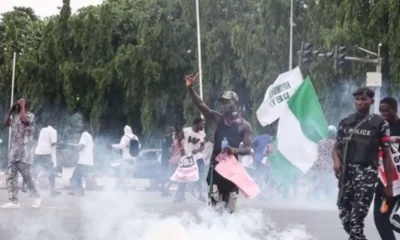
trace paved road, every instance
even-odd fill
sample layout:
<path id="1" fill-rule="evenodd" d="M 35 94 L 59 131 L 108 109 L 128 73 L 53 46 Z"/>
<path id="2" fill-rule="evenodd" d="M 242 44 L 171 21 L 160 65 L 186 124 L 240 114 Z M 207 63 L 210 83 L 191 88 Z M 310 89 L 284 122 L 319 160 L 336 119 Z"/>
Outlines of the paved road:
<path id="1" fill-rule="evenodd" d="M 56 198 L 49 198 L 44 191 L 42 209 L 30 209 L 27 195 L 21 195 L 21 209 L 0 209 L 0 233 L 1 239 L 16 240 L 55 240 L 123 240 L 128 239 L 137 240 L 182 240 L 176 237 L 171 236 L 178 233 L 181 225 L 185 226 L 188 238 L 183 240 L 194 240 L 219 237 L 230 238 L 234 240 L 305 240 L 313 239 L 332 240 L 348 239 L 341 228 L 333 201 L 316 202 L 304 201 L 288 202 L 282 201 L 240 200 L 239 212 L 222 219 L 207 211 L 204 203 L 197 202 L 194 198 L 189 197 L 186 203 L 172 203 L 170 198 L 161 198 L 158 193 L 141 192 L 125 194 L 106 192 L 89 192 L 85 198 L 73 197 L 64 195 Z M 379 239 L 370 214 L 366 222 L 366 232 L 369 239 L 375 240 Z M 8 198 L 6 192 L 0 191 L 0 200 Z"/>

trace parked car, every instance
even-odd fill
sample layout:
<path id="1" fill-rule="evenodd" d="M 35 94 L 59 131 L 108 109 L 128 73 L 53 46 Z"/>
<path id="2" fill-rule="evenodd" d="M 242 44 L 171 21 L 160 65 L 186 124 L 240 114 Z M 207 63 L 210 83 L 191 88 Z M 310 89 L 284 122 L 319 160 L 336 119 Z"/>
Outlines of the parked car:
<path id="1" fill-rule="evenodd" d="M 154 179 L 158 179 L 162 178 L 161 160 L 161 156 L 162 150 L 160 149 L 141 149 L 136 161 L 133 172 L 133 177 L 136 178 Z"/>

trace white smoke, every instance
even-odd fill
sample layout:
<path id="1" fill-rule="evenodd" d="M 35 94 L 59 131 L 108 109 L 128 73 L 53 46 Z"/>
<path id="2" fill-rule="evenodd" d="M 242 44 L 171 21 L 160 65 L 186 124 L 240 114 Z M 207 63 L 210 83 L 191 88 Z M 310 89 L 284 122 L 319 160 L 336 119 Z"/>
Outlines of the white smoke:
<path id="1" fill-rule="evenodd" d="M 328 99 L 332 103 L 329 108 L 324 111 L 333 111 L 331 112 L 326 112 L 325 114 L 330 117 L 328 118 L 329 124 L 337 125 L 341 119 L 356 111 L 354 103 L 354 98 L 352 95 L 358 88 L 366 86 L 365 82 L 358 79 L 357 81 L 353 80 L 345 79 L 347 80 L 341 79 L 333 90 L 337 99 Z M 380 89 L 380 99 L 375 98 L 375 102 L 379 104 L 380 100 L 385 97 L 390 96 L 388 82 L 384 81 L 382 86 Z M 371 112 L 373 112 L 373 108 L 371 108 Z"/>
<path id="2" fill-rule="evenodd" d="M 180 204 L 169 203 L 169 206 L 154 199 L 149 199 L 147 207 L 140 206 L 130 195 L 123 195 L 107 194 L 107 197 L 103 197 L 93 202 L 87 202 L 81 216 L 85 219 L 84 240 L 91 240 L 99 239 L 104 240 L 193 240 L 216 239 L 245 240 L 309 240 L 316 239 L 306 233 L 303 226 L 293 226 L 287 229 L 279 230 L 272 220 L 260 209 L 247 207 L 240 209 L 236 214 L 219 216 L 205 208 L 207 207 L 198 208 L 197 204 L 181 206 Z"/>

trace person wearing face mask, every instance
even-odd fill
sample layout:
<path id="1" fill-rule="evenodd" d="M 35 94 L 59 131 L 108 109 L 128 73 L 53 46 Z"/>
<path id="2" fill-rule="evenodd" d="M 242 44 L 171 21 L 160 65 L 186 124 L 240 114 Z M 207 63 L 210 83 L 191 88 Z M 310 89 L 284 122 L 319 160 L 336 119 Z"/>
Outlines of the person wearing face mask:
<path id="1" fill-rule="evenodd" d="M 223 177 L 213 169 L 218 163 L 215 158 L 221 153 L 234 154 L 237 160 L 239 155 L 246 155 L 251 154 L 252 141 L 251 137 L 252 133 L 251 125 L 238 114 L 238 97 L 236 93 L 232 91 L 226 91 L 220 96 L 219 101 L 221 105 L 222 113 L 216 111 L 209 108 L 202 100 L 195 91 L 193 86 L 198 74 L 194 75 L 185 76 L 186 85 L 193 102 L 205 118 L 216 126 L 214 137 L 214 145 L 207 179 L 210 189 L 210 203 L 212 207 L 216 207 L 222 204 L 222 205 L 228 212 L 233 213 L 236 208 L 236 204 L 238 196 L 238 187 L 231 181 Z M 240 147 L 241 141 L 244 144 Z"/>
<path id="2" fill-rule="evenodd" d="M 383 195 L 387 201 L 391 201 L 393 194 L 393 178 L 392 180 L 393 169 L 390 146 L 390 131 L 388 122 L 378 115 L 370 113 L 371 106 L 374 102 L 374 91 L 368 88 L 359 88 L 353 95 L 355 99 L 356 112 L 341 120 L 339 124 L 336 141 L 333 148 L 332 154 L 335 174 L 339 181 L 339 191 L 337 204 L 339 211 L 339 215 L 344 229 L 348 234 L 351 240 L 365 240 L 364 227 L 364 221 L 367 215 L 375 193 L 375 187 L 378 177 L 379 153 L 381 148 L 384 169 L 387 174 L 387 184 L 383 189 Z"/>
<path id="3" fill-rule="evenodd" d="M 36 208 L 40 207 L 41 201 L 40 195 L 37 190 L 30 171 L 31 166 L 33 159 L 33 134 L 35 127 L 35 115 L 29 111 L 29 101 L 24 98 L 21 98 L 12 106 L 7 115 L 5 120 L 4 125 L 11 128 L 11 136 L 9 146 L 9 155 L 7 183 L 7 187 L 9 194 L 9 202 L 2 206 L 2 208 L 19 208 L 18 192 L 19 188 L 18 183 L 18 173 L 20 173 L 30 192 L 30 196 L 33 198 L 32 207 Z"/>

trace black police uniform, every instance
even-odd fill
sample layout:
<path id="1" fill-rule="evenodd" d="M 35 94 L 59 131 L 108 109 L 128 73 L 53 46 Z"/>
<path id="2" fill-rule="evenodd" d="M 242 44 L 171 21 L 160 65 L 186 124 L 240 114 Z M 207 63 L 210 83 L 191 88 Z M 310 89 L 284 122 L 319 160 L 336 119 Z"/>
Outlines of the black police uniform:
<path id="1" fill-rule="evenodd" d="M 387 138 L 391 134 L 387 123 L 381 116 L 374 114 L 370 114 L 366 116 L 361 116 L 358 114 L 352 114 L 341 121 L 338 128 L 337 140 L 339 144 L 339 150 L 343 167 L 342 174 L 343 181 L 339 182 L 344 184 L 339 186 L 342 190 L 338 197 L 339 216 L 345 230 L 350 236 L 349 240 L 366 240 L 363 230 L 364 226 L 364 220 L 368 213 L 373 197 L 378 176 L 377 172 L 379 147 L 385 147 L 389 146 L 389 142 Z M 346 141 L 348 145 L 346 157 L 344 152 Z"/>

